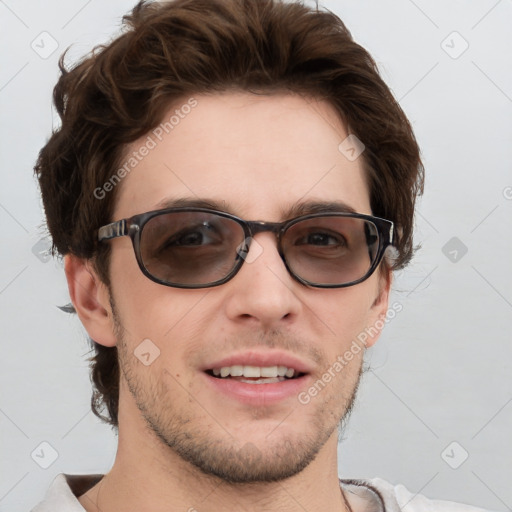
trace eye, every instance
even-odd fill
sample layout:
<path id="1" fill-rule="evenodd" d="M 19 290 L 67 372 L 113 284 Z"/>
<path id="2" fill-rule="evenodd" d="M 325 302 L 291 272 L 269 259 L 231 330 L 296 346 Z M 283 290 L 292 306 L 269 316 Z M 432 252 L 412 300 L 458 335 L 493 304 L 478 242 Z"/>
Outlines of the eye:
<path id="1" fill-rule="evenodd" d="M 208 242 L 209 237 L 202 232 L 198 231 L 188 232 L 182 234 L 178 237 L 174 237 L 170 240 L 169 240 L 167 244 L 178 245 L 182 246 L 187 245 L 201 245 Z"/>
<path id="2" fill-rule="evenodd" d="M 201 225 L 188 227 L 168 237 L 161 247 L 162 250 L 178 247 L 197 247 L 209 245 L 213 245 L 223 242 L 218 232 L 214 227 L 207 223 Z"/>
<path id="3" fill-rule="evenodd" d="M 315 247 L 338 247 L 346 245 L 346 240 L 344 236 L 339 233 L 335 233 L 323 231 L 310 231 L 310 232 L 299 237 L 295 240 L 295 245 L 307 245 Z"/>
<path id="4" fill-rule="evenodd" d="M 341 245 L 345 243 L 344 239 L 338 235 L 335 236 L 331 234 L 319 232 L 309 234 L 305 237 L 298 241 L 298 245 L 306 244 L 310 245 L 321 246 L 335 246 Z"/>

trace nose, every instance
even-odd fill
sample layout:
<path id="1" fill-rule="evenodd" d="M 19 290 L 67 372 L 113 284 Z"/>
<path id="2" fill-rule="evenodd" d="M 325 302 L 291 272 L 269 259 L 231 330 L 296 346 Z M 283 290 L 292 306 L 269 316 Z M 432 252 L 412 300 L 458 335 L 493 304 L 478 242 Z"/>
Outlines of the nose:
<path id="1" fill-rule="evenodd" d="M 292 323 L 300 312 L 303 306 L 296 289 L 303 286 L 292 278 L 279 254 L 275 235 L 267 232 L 258 234 L 252 239 L 249 251 L 246 255 L 244 263 L 235 277 L 225 285 L 230 287 L 225 305 L 227 314 L 230 319 L 237 322 L 242 322 L 266 329 L 281 326 L 285 323 Z"/>

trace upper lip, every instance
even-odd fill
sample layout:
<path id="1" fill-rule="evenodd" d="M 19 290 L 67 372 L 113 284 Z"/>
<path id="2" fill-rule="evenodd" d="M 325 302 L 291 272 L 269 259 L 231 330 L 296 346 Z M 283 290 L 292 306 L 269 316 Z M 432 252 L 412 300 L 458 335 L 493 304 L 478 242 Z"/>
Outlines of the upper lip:
<path id="1" fill-rule="evenodd" d="M 280 366 L 284 366 L 288 368 L 292 368 L 298 372 L 303 373 L 310 373 L 312 369 L 310 364 L 294 355 L 287 352 L 275 350 L 269 351 L 260 351 L 252 350 L 234 354 L 215 361 L 203 367 L 203 371 L 238 365 L 247 366 L 265 367 Z"/>

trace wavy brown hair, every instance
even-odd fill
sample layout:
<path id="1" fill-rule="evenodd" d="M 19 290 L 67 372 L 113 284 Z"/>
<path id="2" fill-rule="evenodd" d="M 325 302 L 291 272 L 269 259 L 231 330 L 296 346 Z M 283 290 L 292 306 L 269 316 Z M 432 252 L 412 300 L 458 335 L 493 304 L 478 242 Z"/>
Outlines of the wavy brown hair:
<path id="1" fill-rule="evenodd" d="M 96 244 L 97 228 L 111 222 L 117 191 L 116 187 L 103 199 L 98 199 L 93 191 L 109 180 L 119 165 L 127 145 L 157 127 L 171 104 L 194 94 L 239 90 L 265 94 L 288 92 L 325 100 L 335 109 L 347 128 L 365 144 L 364 159 L 373 214 L 393 221 L 396 227 L 398 256 L 391 265 L 392 269 L 403 268 L 413 254 L 412 230 L 415 201 L 423 186 L 423 168 L 417 142 L 406 116 L 379 75 L 376 64 L 367 51 L 355 42 L 341 20 L 329 11 L 311 9 L 299 3 L 274 0 L 177 0 L 158 3 L 139 2 L 125 18 L 122 34 L 107 45 L 101 46 L 70 68 L 65 67 L 63 54 L 59 63 L 61 75 L 52 95 L 62 123 L 39 154 L 35 169 L 40 185 L 49 230 L 52 236 L 54 253 L 75 255 L 92 261 L 101 279 L 109 286 L 109 244 Z M 95 414 L 116 428 L 118 424 L 119 370 L 116 348 L 108 348 L 92 341 L 95 353 L 91 360 L 91 375 L 93 386 L 92 408 Z"/>

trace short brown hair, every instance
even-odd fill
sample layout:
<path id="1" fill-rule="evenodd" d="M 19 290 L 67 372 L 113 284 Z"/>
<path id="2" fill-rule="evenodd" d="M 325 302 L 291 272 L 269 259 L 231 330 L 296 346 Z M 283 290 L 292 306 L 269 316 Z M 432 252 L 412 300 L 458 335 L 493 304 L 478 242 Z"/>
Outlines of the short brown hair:
<path id="1" fill-rule="evenodd" d="M 119 165 L 126 146 L 156 127 L 171 104 L 193 94 L 238 90 L 262 93 L 289 92 L 325 100 L 336 110 L 350 133 L 354 134 L 365 144 L 364 159 L 370 191 L 370 202 L 373 214 L 393 221 L 396 227 L 398 256 L 392 265 L 393 270 L 407 265 L 413 254 L 412 230 L 415 201 L 423 186 L 423 168 L 417 142 L 406 116 L 379 75 L 376 64 L 366 50 L 354 42 L 343 22 L 333 13 L 279 0 L 177 0 L 159 3 L 140 2 L 124 19 L 125 31 L 108 45 L 99 47 L 68 71 L 64 64 L 64 54 L 60 61 L 61 76 L 54 90 L 54 101 L 62 122 L 40 153 L 35 169 L 40 184 L 47 221 L 55 252 L 92 260 L 102 280 L 109 286 L 109 244 L 96 244 L 96 229 L 111 221 L 117 191 L 116 187 L 102 200 L 93 191 L 109 180 Z M 96 354 L 91 365 L 94 386 L 92 407 L 95 414 L 113 426 L 118 426 L 119 370 L 116 348 L 108 348 L 93 342 Z"/>

